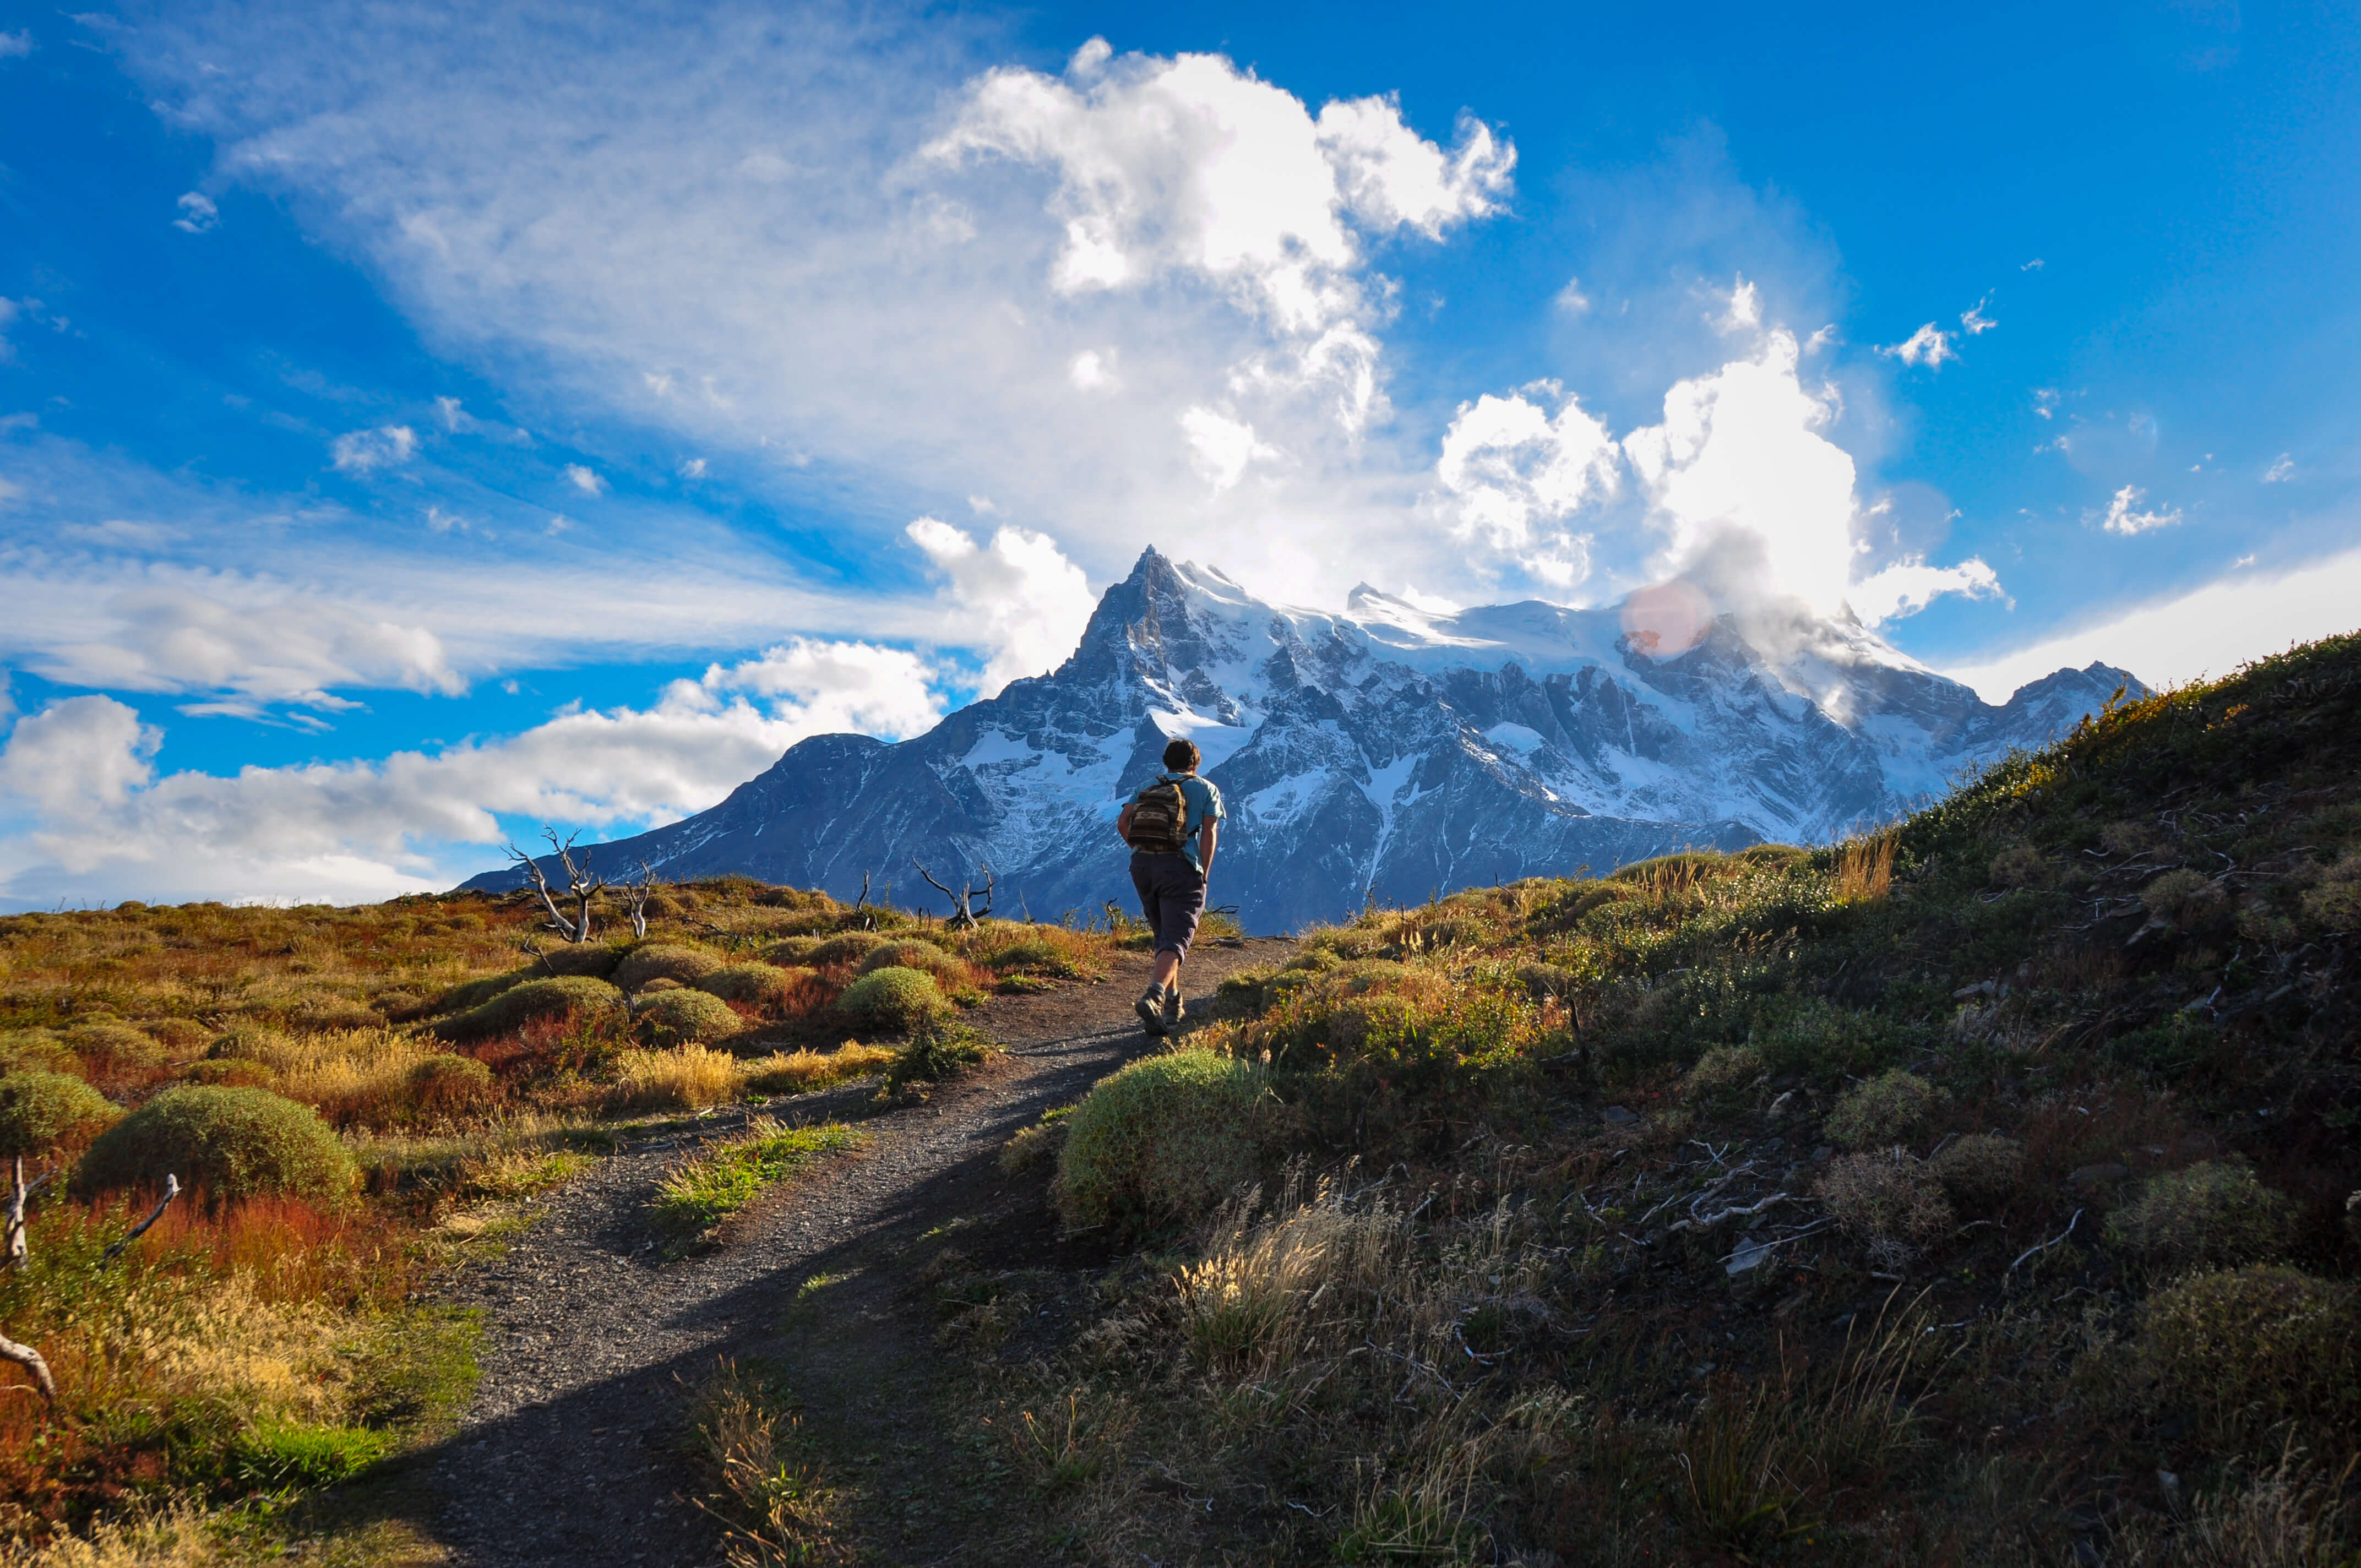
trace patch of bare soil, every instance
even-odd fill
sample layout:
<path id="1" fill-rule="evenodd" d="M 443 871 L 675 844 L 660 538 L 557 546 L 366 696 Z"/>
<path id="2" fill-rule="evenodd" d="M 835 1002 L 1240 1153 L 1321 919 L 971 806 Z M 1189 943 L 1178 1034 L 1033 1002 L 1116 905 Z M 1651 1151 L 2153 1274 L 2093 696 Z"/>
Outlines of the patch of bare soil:
<path id="1" fill-rule="evenodd" d="M 731 1112 L 630 1148 L 533 1206 L 539 1221 L 503 1255 L 453 1293 L 487 1314 L 486 1375 L 461 1429 L 423 1460 L 440 1517 L 423 1521 L 462 1564 L 701 1564 L 720 1559 L 719 1529 L 693 1501 L 711 1490 L 689 1446 L 690 1394 L 724 1356 L 793 1391 L 806 1433 L 845 1493 L 846 1527 L 868 1559 L 895 1563 L 1017 1562 L 994 1545 L 1012 1537 L 991 1479 L 999 1463 L 975 1435 L 942 1431 L 935 1394 L 961 1372 L 936 1343 L 935 1295 L 918 1278 L 946 1246 L 958 1246 L 985 1269 L 1072 1269 L 1102 1259 L 1087 1241 L 1060 1237 L 1040 1170 L 1003 1178 L 995 1156 L 1014 1134 L 1150 1047 L 1130 1009 L 1146 979 L 1147 958 L 1125 954 L 1105 981 L 994 1001 L 969 1016 L 1012 1053 L 909 1105 L 880 1109 L 867 1082 L 766 1107 L 782 1122 L 862 1121 L 872 1136 L 866 1151 L 804 1176 L 791 1190 L 727 1226 L 719 1250 L 666 1264 L 644 1208 L 663 1174 L 703 1141 L 741 1128 L 748 1113 Z M 1291 943 L 1264 938 L 1199 948 L 1185 975 L 1192 1003 L 1230 971 L 1284 958 Z"/>

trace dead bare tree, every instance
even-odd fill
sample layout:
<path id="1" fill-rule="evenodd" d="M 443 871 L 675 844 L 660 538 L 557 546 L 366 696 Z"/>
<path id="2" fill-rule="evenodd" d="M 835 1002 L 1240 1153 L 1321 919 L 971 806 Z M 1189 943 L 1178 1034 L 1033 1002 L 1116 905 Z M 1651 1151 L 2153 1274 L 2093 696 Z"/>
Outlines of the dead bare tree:
<path id="1" fill-rule="evenodd" d="M 13 1158 L 12 1185 L 5 1220 L 5 1231 L 0 1231 L 0 1268 L 23 1267 L 28 1255 L 26 1211 L 28 1201 L 57 1176 L 54 1170 L 43 1173 L 28 1184 L 25 1179 L 22 1156 Z M 55 1379 L 46 1361 L 36 1348 L 0 1334 L 0 1359 L 20 1365 L 31 1376 L 45 1402 L 54 1406 L 56 1396 Z M 151 1212 L 103 1252 L 101 1265 L 112 1262 L 157 1223 L 181 1190 L 176 1176 L 168 1173 L 163 1195 Z"/>
<path id="2" fill-rule="evenodd" d="M 954 925 L 969 929 L 975 928 L 982 918 L 990 916 L 995 882 L 994 874 L 987 863 L 981 866 L 987 879 L 984 889 L 976 890 L 971 882 L 964 883 L 961 890 L 955 892 L 935 878 L 914 856 L 913 862 L 924 879 L 952 902 L 953 909 L 949 918 Z M 972 902 L 980 896 L 984 902 L 982 909 L 975 908 Z"/>
<path id="3" fill-rule="evenodd" d="M 871 891 L 872 873 L 864 870 L 862 889 L 853 907 L 853 913 L 861 916 L 861 929 L 870 929 L 873 924 L 872 916 L 865 912 Z"/>
<path id="4" fill-rule="evenodd" d="M 558 898 L 537 860 L 511 842 L 505 851 L 531 881 L 550 917 L 549 927 L 572 945 L 588 941 L 592 930 L 592 904 L 607 883 L 591 874 L 588 850 L 577 868 L 571 851 L 578 831 L 561 841 L 553 828 L 544 826 L 544 833 L 565 870 L 568 882 L 562 896 L 577 905 L 577 913 L 570 918 L 559 906 Z"/>
<path id="5" fill-rule="evenodd" d="M 656 885 L 655 875 L 648 863 L 642 859 L 638 864 L 637 874 L 620 884 L 619 890 L 624 898 L 627 916 L 635 938 L 644 938 L 647 934 L 646 905 Z"/>

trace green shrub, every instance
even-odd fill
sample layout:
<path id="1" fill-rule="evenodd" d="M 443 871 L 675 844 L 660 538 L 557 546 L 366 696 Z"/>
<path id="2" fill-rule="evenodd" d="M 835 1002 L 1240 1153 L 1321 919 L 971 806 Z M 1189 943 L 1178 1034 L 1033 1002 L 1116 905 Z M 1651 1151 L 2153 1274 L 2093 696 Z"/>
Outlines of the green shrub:
<path id="1" fill-rule="evenodd" d="M 55 1031 L 42 1029 L 0 1031 L 0 1071 L 35 1069 L 71 1073 L 80 1066 L 79 1059 Z"/>
<path id="2" fill-rule="evenodd" d="M 965 961 L 928 942 L 909 938 L 883 943 L 863 956 L 858 967 L 861 973 L 872 973 L 890 966 L 923 970 L 935 978 L 939 987 L 964 983 L 969 974 Z"/>
<path id="3" fill-rule="evenodd" d="M 1517 979 L 1525 988 L 1530 998 L 1537 1003 L 1552 995 L 1562 999 L 1577 993 L 1579 988 L 1575 974 L 1560 966 L 1543 962 L 1528 962 L 1519 966 L 1516 971 Z"/>
<path id="4" fill-rule="evenodd" d="M 763 950 L 761 957 L 763 961 L 781 967 L 810 966 L 814 950 L 822 945 L 823 938 L 814 936 L 803 935 L 788 937 L 772 943 Z"/>
<path id="5" fill-rule="evenodd" d="M 2155 1274 L 2218 1269 L 2271 1260 L 2283 1254 L 2293 1240 L 2298 1219 L 2295 1204 L 2284 1195 L 2261 1185 L 2247 1166 L 2226 1162 L 2207 1162 L 2149 1179 L 2130 1201 L 2108 1215 L 2103 1234 L 2109 1245 L 2133 1257 Z"/>
<path id="6" fill-rule="evenodd" d="M 611 976 L 627 952 L 626 948 L 594 942 L 562 944 L 546 950 L 527 971 L 561 976 L 586 975 L 602 979 Z"/>
<path id="7" fill-rule="evenodd" d="M 1184 1050 L 1137 1060 L 1097 1084 L 1075 1110 L 1059 1162 L 1056 1200 L 1067 1225 L 1076 1228 L 1106 1227 L 1118 1235 L 1166 1227 L 1201 1215 L 1258 1179 L 1269 1084 L 1268 1071 L 1257 1062 L 1201 1050 Z"/>
<path id="8" fill-rule="evenodd" d="M 1776 1073 L 1798 1073 L 1819 1084 L 1849 1075 L 1868 1074 L 1888 1067 L 1905 1055 L 1911 1042 L 1909 1030 L 1888 1015 L 1838 1006 L 1819 999 L 1781 997 L 1763 1006 L 1755 1017 L 1752 1043 L 1762 1052 L 1768 1070 Z"/>
<path id="9" fill-rule="evenodd" d="M 410 1093 L 417 1114 L 428 1120 L 462 1117 L 483 1109 L 499 1094 L 493 1073 L 485 1064 L 472 1058 L 438 1054 L 417 1063 L 410 1071 Z"/>
<path id="10" fill-rule="evenodd" d="M 622 994 L 612 983 L 586 975 L 533 980 L 507 988 L 479 1006 L 436 1023 L 434 1032 L 449 1039 L 468 1039 L 511 1031 L 540 1017 L 612 1008 L 622 1003 Z"/>
<path id="11" fill-rule="evenodd" d="M 226 1465 L 227 1478 L 246 1487 L 267 1491 L 324 1486 L 357 1475 L 401 1447 L 401 1438 L 393 1432 L 357 1427 L 317 1426 L 272 1419 L 238 1433 L 230 1445 Z"/>
<path id="12" fill-rule="evenodd" d="M 920 1022 L 906 1046 L 896 1053 L 886 1072 L 883 1091 L 895 1094 L 912 1082 L 937 1082 L 955 1075 L 961 1069 L 983 1061 L 1000 1047 L 988 1036 L 962 1024 L 938 1017 Z"/>
<path id="13" fill-rule="evenodd" d="M 2255 1449 L 2273 1447 L 2283 1423 L 2338 1451 L 2361 1423 L 2361 1300 L 2354 1284 L 2323 1281 L 2286 1266 L 2257 1266 L 2195 1276 L 2155 1294 L 2144 1309 L 2140 1345 L 2161 1405 L 2194 1415 L 2203 1434 L 2221 1445 Z"/>
<path id="14" fill-rule="evenodd" d="M 817 969 L 856 961 L 889 939 L 875 931 L 855 930 L 840 933 L 816 945 L 804 960 Z"/>
<path id="15" fill-rule="evenodd" d="M 2361 850 L 2348 849 L 2334 864 L 2323 872 L 2318 883 L 2301 894 L 2301 907 L 2308 916 L 2329 929 L 2348 932 L 2361 930 Z"/>
<path id="16" fill-rule="evenodd" d="M 1855 1086 L 1840 1097 L 1826 1120 L 1825 1132 L 1831 1141 L 1849 1148 L 1880 1148 L 1907 1142 L 1926 1128 L 1938 1104 L 1936 1090 L 1923 1080 L 1904 1070 L 1893 1069 Z"/>
<path id="17" fill-rule="evenodd" d="M 1744 1100 L 1764 1075 L 1764 1064 L 1761 1053 L 1750 1046 L 1723 1046 L 1708 1048 L 1700 1058 L 1681 1086 L 1684 1097 L 1694 1103 L 1725 1106 L 1734 1105 Z"/>
<path id="18" fill-rule="evenodd" d="M 1938 1181 L 1954 1200 L 1971 1205 L 1988 1205 L 2005 1198 L 2022 1180 L 2026 1165 L 2023 1146 L 2011 1138 L 1976 1134 L 1957 1139 L 1944 1146 L 1927 1163 Z"/>
<path id="19" fill-rule="evenodd" d="M 99 1136 L 80 1164 L 79 1181 L 86 1188 L 103 1190 L 159 1185 L 168 1173 L 225 1202 L 259 1194 L 282 1194 L 333 1201 L 349 1193 L 357 1172 L 351 1155 L 313 1109 L 259 1089 L 199 1086 L 167 1089 Z"/>
<path id="20" fill-rule="evenodd" d="M 434 1014 L 460 1014 L 478 1008 L 505 992 L 534 977 L 538 970 L 527 968 L 464 983 L 443 993 L 428 1005 Z"/>
<path id="21" fill-rule="evenodd" d="M 862 976 L 839 998 L 835 1007 L 843 1014 L 872 1026 L 905 1030 L 940 1014 L 946 1003 L 933 978 L 921 970 L 902 967 L 887 967 Z"/>
<path id="22" fill-rule="evenodd" d="M 724 967 L 721 959 L 703 949 L 676 944 L 650 941 L 634 948 L 614 968 L 613 981 L 626 991 L 637 991 L 653 979 L 666 978 L 687 987 Z"/>
<path id="23" fill-rule="evenodd" d="M 695 989 L 727 1002 L 775 1008 L 783 1004 L 792 992 L 799 977 L 810 974 L 808 970 L 787 970 L 766 962 L 749 962 L 728 965 L 697 981 Z"/>
<path id="24" fill-rule="evenodd" d="M 100 1131 L 121 1116 L 121 1110 L 76 1076 L 34 1069 L 0 1074 L 0 1157 L 38 1155 L 76 1144 Z"/>
<path id="25" fill-rule="evenodd" d="M 1065 954 L 1049 941 L 1035 938 L 1017 942 L 993 951 L 982 960 L 986 967 L 1001 972 L 1027 969 L 1057 969 L 1068 963 Z"/>
<path id="26" fill-rule="evenodd" d="M 743 1031 L 746 1023 L 727 1003 L 702 991 L 674 989 L 642 998 L 633 1008 L 636 1033 L 649 1045 L 658 1047 L 717 1041 Z"/>
<path id="27" fill-rule="evenodd" d="M 2177 927 L 2194 929 L 2213 924 L 2229 912 L 2229 897 L 2218 883 L 2195 870 L 2183 868 L 2167 872 L 2147 883 L 2141 894 L 2143 904 L 2151 916 Z"/>
<path id="28" fill-rule="evenodd" d="M 1937 1176 L 1928 1166 L 1895 1150 L 1845 1155 L 1831 1161 L 1816 1185 L 1816 1195 L 1844 1229 L 1866 1243 L 1873 1258 L 1889 1268 L 1903 1268 L 1927 1246 L 1950 1232 L 1956 1222 Z"/>

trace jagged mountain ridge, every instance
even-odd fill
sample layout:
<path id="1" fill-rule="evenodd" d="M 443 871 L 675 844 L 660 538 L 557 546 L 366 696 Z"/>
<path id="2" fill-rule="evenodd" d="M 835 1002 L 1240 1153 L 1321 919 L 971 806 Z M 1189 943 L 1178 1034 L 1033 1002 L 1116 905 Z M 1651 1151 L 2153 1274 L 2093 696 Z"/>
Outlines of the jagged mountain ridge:
<path id="1" fill-rule="evenodd" d="M 1795 619 L 1747 629 L 1725 616 L 1679 656 L 1654 659 L 1624 632 L 1617 611 L 1524 603 L 1436 616 L 1364 587 L 1341 616 L 1270 606 L 1212 569 L 1172 562 L 1152 549 L 1100 601 L 1073 655 L 1052 674 L 1018 681 L 902 743 L 843 734 L 806 739 L 716 807 L 597 850 L 599 865 L 649 864 L 670 880 L 738 872 L 852 897 L 867 873 L 908 905 L 933 900 L 912 861 L 955 884 L 989 864 L 999 877 L 1000 910 L 1049 917 L 1131 897 L 1124 852 L 1111 828 L 1122 802 L 1154 774 L 1169 735 L 1195 738 L 1228 806 L 1213 892 L 1254 930 L 1282 930 L 1378 903 L 1411 903 L 1461 887 L 1620 864 L 1684 847 L 1824 840 L 1899 813 L 2011 748 L 2043 745 L 2136 680 L 2105 665 L 2057 672 L 1994 707 L 1849 622 Z M 470 879 L 467 887 L 515 886 L 520 873 L 508 868 Z"/>

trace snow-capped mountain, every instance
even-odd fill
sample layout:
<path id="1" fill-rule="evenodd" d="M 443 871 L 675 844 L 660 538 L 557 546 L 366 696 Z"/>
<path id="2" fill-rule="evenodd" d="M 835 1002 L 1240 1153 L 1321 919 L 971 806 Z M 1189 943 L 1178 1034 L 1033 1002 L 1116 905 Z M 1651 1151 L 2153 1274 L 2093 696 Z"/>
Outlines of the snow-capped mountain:
<path id="1" fill-rule="evenodd" d="M 1404 905 L 1466 886 L 1613 866 L 1684 847 L 1824 841 L 1901 813 L 2011 748 L 2042 745 L 2136 681 L 2107 665 L 2056 672 L 1995 707 L 1850 622 L 1802 619 L 1746 633 L 1726 616 L 1678 656 L 1653 658 L 1613 609 L 1576 610 L 1532 602 L 1436 615 L 1363 587 L 1338 616 L 1260 602 L 1216 570 L 1170 561 L 1152 549 L 1103 598 L 1072 656 L 1052 674 L 1019 681 L 899 744 L 846 733 L 809 738 L 710 810 L 596 850 L 610 873 L 645 861 L 668 880 L 738 872 L 852 897 L 868 873 L 905 905 L 940 904 L 912 861 L 952 884 L 996 872 L 1000 911 L 1049 918 L 1131 898 L 1126 852 L 1112 829 L 1120 805 L 1154 776 L 1168 736 L 1192 737 L 1228 806 L 1212 892 L 1253 930 L 1283 930 L 1378 903 Z M 516 871 L 477 876 L 469 887 L 515 886 Z"/>

